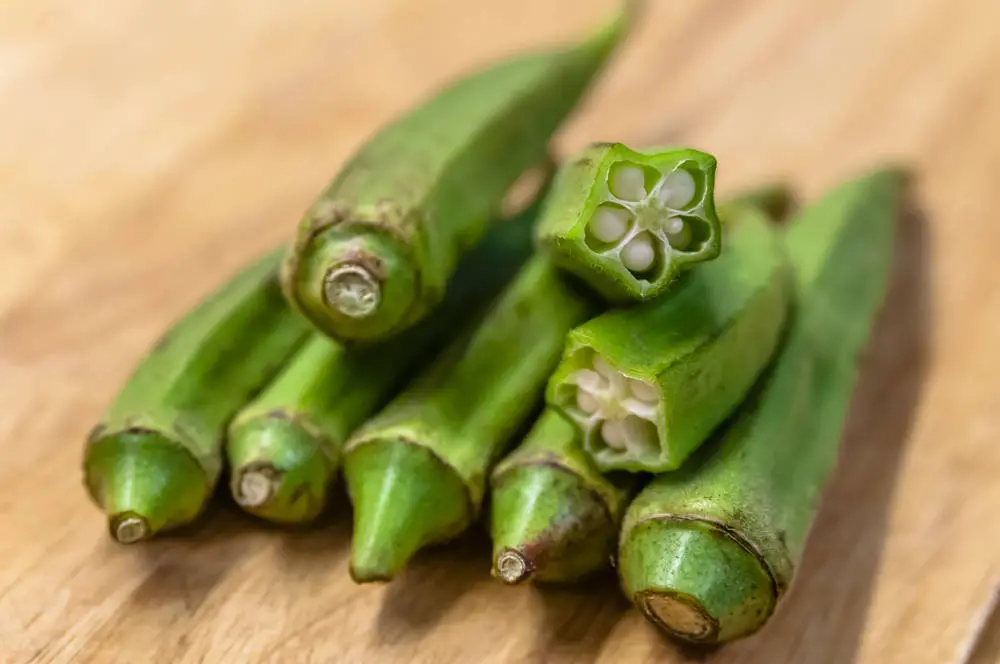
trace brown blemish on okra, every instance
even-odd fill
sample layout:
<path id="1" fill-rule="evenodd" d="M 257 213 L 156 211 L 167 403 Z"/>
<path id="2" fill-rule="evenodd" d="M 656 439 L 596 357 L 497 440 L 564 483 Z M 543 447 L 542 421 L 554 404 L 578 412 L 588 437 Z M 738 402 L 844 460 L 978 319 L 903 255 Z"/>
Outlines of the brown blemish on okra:
<path id="1" fill-rule="evenodd" d="M 493 574 L 507 584 L 515 584 L 531 579 L 543 582 L 571 582 L 605 567 L 614 550 L 617 530 L 629 496 L 638 483 L 638 476 L 621 474 L 606 478 L 592 465 L 581 448 L 576 427 L 554 410 L 546 410 L 537 421 L 522 444 L 498 464 L 491 477 L 491 533 L 494 545 Z"/>
<path id="2" fill-rule="evenodd" d="M 283 272 L 286 296 L 319 330 L 342 341 L 371 341 L 387 338 L 413 325 L 440 303 L 461 254 L 479 241 L 491 216 L 520 175 L 546 156 L 551 136 L 576 105 L 626 32 L 637 8 L 630 4 L 616 19 L 589 38 L 571 48 L 509 59 L 452 84 L 369 140 L 332 181 L 300 222 L 297 238 Z M 371 259 L 381 260 L 383 271 L 377 275 L 368 268 Z"/>
<path id="3" fill-rule="evenodd" d="M 624 590 L 649 619 L 684 639 L 714 643 L 741 638 L 761 628 L 792 581 L 824 484 L 837 459 L 837 451 L 855 379 L 856 365 L 884 296 L 892 250 L 893 227 L 902 180 L 896 172 L 882 171 L 842 184 L 798 214 L 785 231 L 785 246 L 794 266 L 799 298 L 784 344 L 770 372 L 715 441 L 698 452 L 679 471 L 658 476 L 631 502 L 620 536 L 619 572 Z M 694 628 L 649 597 L 663 597 L 668 601 L 681 592 L 718 626 L 717 630 Z"/>

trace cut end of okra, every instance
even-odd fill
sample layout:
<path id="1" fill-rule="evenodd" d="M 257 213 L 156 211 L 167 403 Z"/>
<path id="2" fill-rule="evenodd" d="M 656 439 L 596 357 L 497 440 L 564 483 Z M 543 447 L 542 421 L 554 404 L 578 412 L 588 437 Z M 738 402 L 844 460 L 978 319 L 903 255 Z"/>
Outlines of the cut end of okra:
<path id="1" fill-rule="evenodd" d="M 582 351 L 581 365 L 557 390 L 557 405 L 581 428 L 584 448 L 599 467 L 624 468 L 632 464 L 637 471 L 649 465 L 659 465 L 666 453 L 660 426 L 663 411 L 660 390 L 655 384 L 641 378 L 627 376 L 592 351 Z"/>
<path id="2" fill-rule="evenodd" d="M 596 144 L 563 167 L 552 195 L 553 202 L 539 226 L 539 237 L 560 266 L 577 275 L 613 302 L 647 301 L 664 292 L 680 270 L 717 257 L 721 249 L 721 229 L 714 202 L 715 158 L 692 148 L 639 152 L 620 144 Z"/>
<path id="3" fill-rule="evenodd" d="M 343 341 L 372 341 L 384 338 L 400 331 L 408 325 L 408 317 L 417 295 L 417 275 L 405 252 L 390 238 L 379 235 L 367 226 L 346 224 L 345 229 L 338 226 L 324 231 L 309 244 L 293 253 L 283 274 L 284 290 L 289 300 L 315 327 L 331 337 Z"/>
<path id="4" fill-rule="evenodd" d="M 265 464 L 255 467 L 234 471 L 232 484 L 234 500 L 243 508 L 257 508 L 267 505 L 273 498 L 277 492 L 280 481 L 280 472 L 270 464 Z"/>
<path id="5" fill-rule="evenodd" d="M 507 548 L 499 552 L 495 559 L 494 566 L 494 575 L 508 585 L 516 585 L 528 580 L 532 573 L 532 567 L 523 553 L 516 550 Z"/>
<path id="6" fill-rule="evenodd" d="M 421 548 L 454 537 L 468 525 L 473 514 L 467 489 L 457 474 L 434 454 L 422 446 L 398 440 L 376 439 L 349 450 L 345 456 L 344 471 L 348 491 L 354 510 L 354 532 L 351 545 L 350 575 L 356 583 L 385 582 L 395 577 Z"/>
<path id="7" fill-rule="evenodd" d="M 247 512 L 276 523 L 299 523 L 309 521 L 319 516 L 326 504 L 326 496 L 335 476 L 334 465 L 321 449 L 321 441 L 294 418 L 280 411 L 274 411 L 238 424 L 230 431 L 226 451 L 230 468 L 230 491 L 236 503 Z"/>
<path id="8" fill-rule="evenodd" d="M 204 469 L 182 446 L 152 430 L 131 430 L 101 437 L 88 444 L 84 462 L 85 480 L 90 494 L 107 516 L 110 535 L 121 544 L 137 543 L 148 539 L 164 529 L 189 523 L 197 517 L 208 498 L 208 484 Z"/>
<path id="9" fill-rule="evenodd" d="M 143 517 L 137 514 L 130 512 L 124 513 L 112 516 L 109 520 L 110 530 L 113 538 L 122 544 L 133 544 L 147 539 L 152 536 L 152 530 L 147 520 Z"/>
<path id="10" fill-rule="evenodd" d="M 587 246 L 604 259 L 618 262 L 638 281 L 654 282 L 671 276 L 683 264 L 708 259 L 717 253 L 718 230 L 713 227 L 712 213 L 707 213 L 703 201 L 706 191 L 711 188 L 710 176 L 690 161 L 666 166 L 662 171 L 651 165 L 622 161 L 612 165 L 608 171 L 606 193 L 590 217 L 587 227 Z"/>
<path id="11" fill-rule="evenodd" d="M 716 644 L 749 635 L 761 627 L 773 611 L 776 601 L 774 582 L 761 559 L 752 552 L 751 548 L 712 522 L 670 517 L 657 517 L 640 521 L 622 531 L 618 567 L 623 587 L 629 597 L 650 621 L 677 638 L 693 643 Z"/>

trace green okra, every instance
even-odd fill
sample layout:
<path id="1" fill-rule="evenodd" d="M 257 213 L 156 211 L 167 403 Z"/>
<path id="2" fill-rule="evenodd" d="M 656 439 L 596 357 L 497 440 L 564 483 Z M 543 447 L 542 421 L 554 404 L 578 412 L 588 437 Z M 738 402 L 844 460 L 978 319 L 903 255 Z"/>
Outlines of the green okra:
<path id="1" fill-rule="evenodd" d="M 140 363 L 88 439 L 84 459 L 85 483 L 93 499 L 108 515 L 111 534 L 121 543 L 141 541 L 164 529 L 189 523 L 197 517 L 208 500 L 220 473 L 226 423 L 278 370 L 308 336 L 310 326 L 284 302 L 277 278 L 282 251 L 268 255 L 247 268 L 172 325 L 169 331 Z"/>
<path id="2" fill-rule="evenodd" d="M 568 336 L 563 359 L 549 382 L 547 402 L 561 411 L 581 428 L 584 448 L 601 470 L 663 471 L 675 469 L 736 409 L 768 362 L 778 344 L 791 295 L 791 273 L 778 233 L 764 213 L 753 205 L 733 206 L 725 227 L 727 250 L 721 258 L 682 279 L 676 288 L 662 298 L 630 308 L 609 311 L 577 327 Z"/>
<path id="3" fill-rule="evenodd" d="M 620 143 L 601 143 L 592 145 L 561 167 L 538 228 L 539 242 L 559 266 L 575 274 L 610 301 L 620 304 L 653 299 L 665 292 L 684 269 L 719 257 L 723 240 L 714 200 L 716 158 L 698 150 L 677 148 L 636 151 Z"/>
<path id="4" fill-rule="evenodd" d="M 567 331 L 592 313 L 595 302 L 577 290 L 546 258 L 532 257 L 485 314 L 470 326 L 399 396 L 350 438 L 344 459 L 346 484 L 354 509 L 355 527 L 349 571 L 357 582 L 391 579 L 421 547 L 455 537 L 475 519 L 482 503 L 488 471 L 541 398 L 545 382 L 557 362 Z"/>
<path id="5" fill-rule="evenodd" d="M 633 11 L 627 9 L 592 37 L 570 48 L 513 58 L 455 82 L 422 105 L 379 132 L 360 149 L 311 206 L 299 224 L 297 241 L 287 257 L 283 280 L 287 298 L 321 331 L 342 341 L 373 341 L 395 334 L 419 321 L 441 300 L 461 254 L 476 244 L 509 188 L 531 166 L 545 161 L 551 136 L 577 104 L 626 32 Z"/>
<path id="6" fill-rule="evenodd" d="M 481 243 L 464 257 L 442 304 L 417 326 L 385 342 L 349 348 L 317 332 L 271 384 L 232 420 L 227 448 L 230 467 L 230 488 L 236 502 L 248 512 L 276 522 L 292 523 L 313 520 L 325 507 L 329 489 L 339 469 L 343 445 L 355 428 L 380 408 L 424 356 L 435 351 L 440 339 L 475 311 L 477 302 L 491 301 L 531 255 L 533 226 L 545 189 L 522 213 L 492 226 Z"/>
<path id="7" fill-rule="evenodd" d="M 795 217 L 784 238 L 795 273 L 799 300 L 784 343 L 770 373 L 734 421 L 679 471 L 660 475 L 640 493 L 628 509 L 621 534 L 618 569 L 625 592 L 653 623 L 686 640 L 712 643 L 728 641 L 753 633 L 765 623 L 792 579 L 824 484 L 834 464 L 856 375 L 856 362 L 865 345 L 885 292 L 891 257 L 893 227 L 902 180 L 896 172 L 880 171 L 839 186 Z"/>
<path id="8" fill-rule="evenodd" d="M 498 464 L 491 476 L 491 532 L 494 553 L 493 574 L 509 585 L 531 579 L 542 582 L 571 582 L 606 567 L 614 553 L 619 527 L 629 498 L 639 482 L 639 476 L 625 473 L 603 476 L 581 449 L 578 428 L 553 409 L 546 409 L 537 421 L 524 441 Z"/>

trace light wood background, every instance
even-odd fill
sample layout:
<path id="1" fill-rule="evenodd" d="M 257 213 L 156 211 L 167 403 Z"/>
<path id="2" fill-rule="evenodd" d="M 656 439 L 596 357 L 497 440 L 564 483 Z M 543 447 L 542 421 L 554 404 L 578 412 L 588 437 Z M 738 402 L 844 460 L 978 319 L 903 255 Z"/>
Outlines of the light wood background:
<path id="1" fill-rule="evenodd" d="M 354 587 L 345 572 L 350 525 L 345 503 L 315 532 L 286 532 L 263 528 L 222 505 L 191 533 L 136 548 L 114 546 L 81 488 L 81 441 L 139 357 L 166 325 L 252 255 L 289 236 L 299 214 L 361 140 L 452 76 L 505 53 L 577 37 L 611 13 L 615 0 L 170 0 L 12 0 L 0 11 L 0 662 L 681 662 L 690 657 L 661 637 L 621 600 L 610 577 L 577 591 L 503 588 L 488 578 L 488 544 L 481 533 L 423 556 L 395 583 L 378 587 Z M 653 1 L 648 20 L 559 139 L 564 150 L 598 139 L 684 142 L 718 154 L 722 191 L 787 176 L 808 196 L 888 157 L 912 159 L 919 169 L 918 199 L 924 211 L 901 224 L 894 284 L 853 407 L 841 468 L 832 482 L 792 596 L 763 634 L 710 655 L 712 662 L 918 664 L 994 662 L 1000 649 L 1000 619 L 990 611 L 1000 583 L 1000 5 L 992 0 Z"/>

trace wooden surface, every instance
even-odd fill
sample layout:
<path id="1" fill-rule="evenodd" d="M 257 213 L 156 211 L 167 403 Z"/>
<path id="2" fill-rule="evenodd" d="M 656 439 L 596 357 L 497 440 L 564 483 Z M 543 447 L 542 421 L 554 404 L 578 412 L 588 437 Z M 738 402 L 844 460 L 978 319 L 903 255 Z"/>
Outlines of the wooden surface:
<path id="1" fill-rule="evenodd" d="M 454 75 L 519 48 L 575 37 L 595 25 L 614 8 L 614 0 L 420 0 L 198 0 L 15 1 L 0 8 L 0 518 L 0 662 L 680 662 L 689 657 L 663 639 L 618 597 L 612 577 L 577 590 L 507 589 L 488 578 L 488 544 L 481 533 L 422 556 L 397 582 L 381 587 L 354 587 L 345 573 L 350 521 L 345 503 L 317 531 L 292 533 L 263 528 L 222 505 L 191 533 L 136 548 L 114 546 L 81 487 L 79 464 L 83 437 L 145 349 L 167 324 L 251 255 L 289 236 L 300 212 L 365 135 Z M 761 635 L 711 655 L 714 662 L 924 664 L 996 661 L 1000 620 L 990 610 L 1000 582 L 1000 148 L 1000 6 L 991 0 L 654 2 L 648 20 L 559 140 L 565 150 L 595 139 L 688 143 L 719 155 L 721 190 L 788 176 L 809 195 L 888 156 L 915 160 L 923 211 L 901 224 L 894 285 L 856 395 L 840 470 L 833 479 L 790 601 Z"/>

